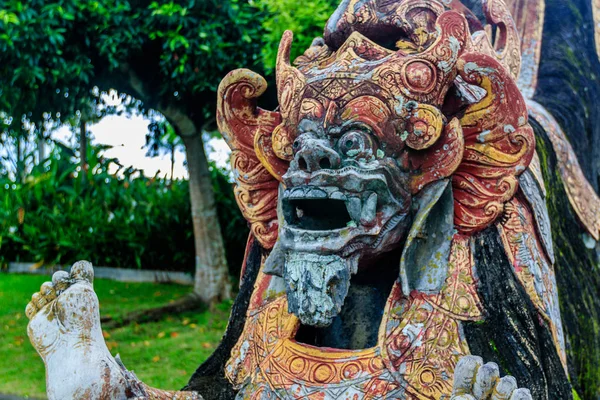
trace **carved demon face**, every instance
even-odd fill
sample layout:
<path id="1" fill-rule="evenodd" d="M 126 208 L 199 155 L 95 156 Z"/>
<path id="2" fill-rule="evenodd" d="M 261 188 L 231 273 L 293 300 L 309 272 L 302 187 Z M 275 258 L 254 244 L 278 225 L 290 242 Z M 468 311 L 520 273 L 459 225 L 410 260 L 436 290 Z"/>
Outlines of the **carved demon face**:
<path id="1" fill-rule="evenodd" d="M 309 61 L 297 69 L 286 63 L 287 39 L 282 40 L 278 70 L 279 95 L 284 121 L 276 131 L 286 132 L 285 137 L 293 138 L 289 168 L 282 177 L 282 186 L 279 197 L 279 240 L 267 262 L 267 272 L 282 275 L 285 282 L 289 308 L 305 325 L 328 326 L 340 311 L 349 288 L 351 278 L 367 260 L 397 247 L 410 228 L 412 196 L 423 170 L 422 163 L 413 152 L 430 148 L 436 143 L 445 145 L 451 169 L 457 166 L 462 154 L 456 143 L 460 135 L 453 131 L 456 124 L 449 124 L 439 107 L 447 90 L 447 85 L 435 85 L 451 78 L 463 38 L 448 35 L 427 53 L 417 57 L 387 51 L 358 33 L 353 33 L 337 52 L 330 54 L 326 46 L 320 46 L 326 60 L 319 63 Z M 440 162 L 437 168 L 435 180 L 448 175 L 447 166 Z M 435 66 L 445 60 L 443 69 Z M 442 47 L 447 51 L 436 55 Z"/>
<path id="2" fill-rule="evenodd" d="M 331 124 L 322 119 L 306 117 L 298 123 L 298 135 L 293 144 L 294 157 L 287 172 L 283 177 L 284 185 L 279 199 L 281 214 L 279 245 L 276 250 L 284 253 L 284 276 L 287 288 L 289 308 L 307 325 L 328 325 L 340 310 L 348 290 L 351 274 L 356 273 L 361 260 L 387 251 L 398 243 L 406 229 L 411 195 L 408 189 L 408 175 L 376 136 L 376 128 L 360 118 L 350 119 L 342 116 L 354 113 L 353 104 L 363 104 L 369 100 L 359 97 L 345 107 L 334 109 L 334 103 L 330 103 Z"/>
<path id="3" fill-rule="evenodd" d="M 391 50 L 366 37 L 372 30 L 367 26 L 344 24 L 344 18 L 332 21 L 328 28 L 338 33 L 316 43 L 292 66 L 288 60 L 293 35 L 286 31 L 280 45 L 277 64 L 279 111 L 270 112 L 256 108 L 255 100 L 265 89 L 266 81 L 246 69 L 232 72 L 223 81 L 219 89 L 218 123 L 232 150 L 232 165 L 236 175 L 236 198 L 255 236 L 270 253 L 262 271 L 284 278 L 289 309 L 306 325 L 326 326 L 341 310 L 352 276 L 377 256 L 404 244 L 400 262 L 400 279 L 405 295 L 414 290 L 434 294 L 444 282 L 450 244 L 454 233 L 469 234 L 488 227 L 502 212 L 504 204 L 516 193 L 518 175 L 530 162 L 534 146 L 523 99 L 506 69 L 497 61 L 494 49 L 470 33 L 465 17 L 436 3 L 400 2 L 393 21 L 399 28 L 398 50 Z"/>

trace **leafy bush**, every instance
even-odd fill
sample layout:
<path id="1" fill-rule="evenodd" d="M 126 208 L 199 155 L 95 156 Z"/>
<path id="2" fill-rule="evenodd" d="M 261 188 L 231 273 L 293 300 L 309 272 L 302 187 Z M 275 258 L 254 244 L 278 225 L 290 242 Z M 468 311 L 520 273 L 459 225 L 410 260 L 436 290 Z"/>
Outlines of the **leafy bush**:
<path id="1" fill-rule="evenodd" d="M 89 167 L 82 179 L 78 166 L 71 162 L 69 149 L 57 148 L 51 157 L 38 167 L 21 183 L 0 177 L 0 265 L 6 266 L 9 261 L 37 262 L 41 265 L 68 264 L 80 259 L 90 260 L 95 265 L 118 267 L 185 271 L 194 272 L 194 244 L 187 180 L 172 181 L 159 177 L 147 178 L 130 169 L 121 174 L 109 173 L 109 167 L 118 165 L 113 160 L 101 157 L 102 147 L 94 147 L 88 154 Z M 232 273 L 239 271 L 248 229 L 235 203 L 231 186 L 224 172 L 213 166 L 212 175 L 218 205 L 219 219 L 222 226 Z"/>

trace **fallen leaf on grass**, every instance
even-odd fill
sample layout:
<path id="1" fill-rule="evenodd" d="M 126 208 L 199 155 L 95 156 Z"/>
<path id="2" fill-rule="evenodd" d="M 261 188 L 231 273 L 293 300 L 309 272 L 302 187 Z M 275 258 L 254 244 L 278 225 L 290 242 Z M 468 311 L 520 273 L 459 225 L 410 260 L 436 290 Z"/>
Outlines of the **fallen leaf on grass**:
<path id="1" fill-rule="evenodd" d="M 203 348 L 210 348 L 212 347 L 211 343 L 205 342 L 204 342 L 201 344 Z"/>
<path id="2" fill-rule="evenodd" d="M 160 356 L 157 355 L 153 357 L 152 360 L 155 364 L 157 362 L 160 361 Z"/>
<path id="3" fill-rule="evenodd" d="M 108 341 L 110 342 L 106 342 L 106 344 L 109 350 L 112 350 L 118 346 L 118 343 L 115 341 Z"/>
<path id="4" fill-rule="evenodd" d="M 179 333 L 177 332 L 171 332 L 170 335 L 171 338 L 175 338 L 179 336 Z"/>
<path id="5" fill-rule="evenodd" d="M 166 335 L 164 331 L 162 332 L 160 332 L 157 336 L 158 338 L 162 338 Z"/>

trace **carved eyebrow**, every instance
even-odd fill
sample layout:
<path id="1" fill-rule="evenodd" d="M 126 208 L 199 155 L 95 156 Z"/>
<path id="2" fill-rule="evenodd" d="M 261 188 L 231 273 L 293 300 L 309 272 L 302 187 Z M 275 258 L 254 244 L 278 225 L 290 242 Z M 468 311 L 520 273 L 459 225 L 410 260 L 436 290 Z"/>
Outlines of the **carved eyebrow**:
<path id="1" fill-rule="evenodd" d="M 345 133 L 351 130 L 358 130 L 368 134 L 373 134 L 374 130 L 370 125 L 364 122 L 355 120 L 353 121 L 347 121 L 342 124 L 339 128 L 340 129 L 340 133 Z"/>

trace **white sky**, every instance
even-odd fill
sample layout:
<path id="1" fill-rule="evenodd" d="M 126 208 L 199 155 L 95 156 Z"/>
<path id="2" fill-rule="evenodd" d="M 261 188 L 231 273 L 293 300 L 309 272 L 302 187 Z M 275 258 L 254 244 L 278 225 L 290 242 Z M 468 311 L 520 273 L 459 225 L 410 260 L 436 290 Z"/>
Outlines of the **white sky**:
<path id="1" fill-rule="evenodd" d="M 114 147 L 104 153 L 106 157 L 118 158 L 120 163 L 127 167 L 132 166 L 143 171 L 146 176 L 154 176 L 159 169 L 161 177 L 170 173 L 170 155 L 163 155 L 152 158 L 146 156 L 145 141 L 145 136 L 148 130 L 149 120 L 138 115 L 128 116 L 107 116 L 97 123 L 89 127 L 91 143 L 109 145 Z M 220 168 L 228 168 L 229 149 L 223 139 L 211 139 L 206 145 L 206 149 L 209 159 L 214 160 Z M 184 165 L 185 155 L 182 151 L 175 154 L 175 161 L 174 174 L 175 178 L 188 178 L 188 173 Z M 53 134 L 54 138 L 70 144 L 74 142 L 72 135 L 68 128 L 62 128 Z"/>

